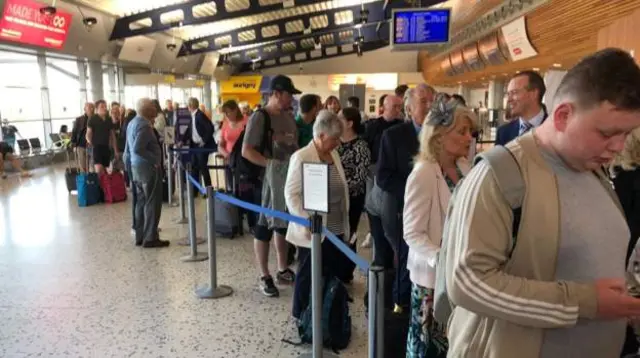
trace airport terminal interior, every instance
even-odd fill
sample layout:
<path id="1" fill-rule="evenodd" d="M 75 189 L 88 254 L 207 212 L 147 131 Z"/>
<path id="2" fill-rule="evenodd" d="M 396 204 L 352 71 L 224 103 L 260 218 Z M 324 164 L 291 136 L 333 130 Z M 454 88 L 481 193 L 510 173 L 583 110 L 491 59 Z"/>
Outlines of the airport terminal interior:
<path id="1" fill-rule="evenodd" d="M 342 128 L 356 116 L 364 131 L 352 134 L 359 141 L 373 121 L 411 120 L 412 96 L 426 90 L 432 97 L 422 103 L 454 103 L 467 109 L 474 128 L 466 148 L 470 158 L 503 143 L 499 130 L 524 118 L 515 110 L 525 102 L 548 109 L 565 75 L 582 59 L 606 48 L 619 48 L 639 62 L 640 0 L 329 0 L 0 0 L 0 150 L 0 357 L 241 357 L 272 358 L 308 356 L 321 357 L 322 343 L 302 343 L 298 327 L 304 319 L 292 317 L 292 304 L 311 290 L 311 257 L 307 248 L 283 243 L 291 272 L 277 266 L 276 239 L 268 244 L 258 240 L 260 224 L 238 215 L 235 205 L 201 195 L 190 196 L 194 181 L 265 209 L 264 194 L 251 183 L 251 198 L 243 197 L 233 163 L 255 163 L 246 152 L 250 123 L 288 98 L 277 119 L 295 117 L 298 154 L 318 143 L 315 131 L 330 130 L 332 117 Z M 423 290 L 419 312 L 431 310 L 432 288 L 400 283 L 409 278 L 406 253 L 401 256 L 402 232 L 389 258 L 392 271 L 374 302 L 385 295 L 387 315 L 370 325 L 367 301 L 369 271 L 377 244 L 369 203 L 376 159 L 382 163 L 382 129 L 373 145 L 366 137 L 367 164 L 359 163 L 368 179 L 357 196 L 362 202 L 354 215 L 358 228 L 345 247 L 322 249 L 350 263 L 343 251 L 354 249 L 367 266 L 335 284 L 346 289 L 351 329 L 347 347 L 334 350 L 330 343 L 323 351 L 327 357 L 338 352 L 340 357 L 446 357 L 446 350 L 429 354 L 416 342 L 407 344 L 407 335 L 433 341 L 432 331 L 414 322 L 414 301 L 401 303 L 401 285 L 413 301 L 416 287 Z M 351 181 L 356 171 L 330 161 L 327 171 L 328 208 L 333 208 L 334 180 L 338 180 L 353 205 Z M 134 124 L 155 130 L 157 150 L 140 157 L 133 132 L 124 132 Z M 273 210 L 290 212 L 290 170 L 271 191 Z M 197 290 L 210 284 L 212 262 L 217 284 L 232 287 L 230 296 L 200 299 Z M 159 155 L 151 190 L 130 166 Z M 96 145 L 101 127 L 93 119 L 112 119 L 113 144 L 110 137 Z M 538 96 L 521 97 L 512 85 L 526 76 L 525 91 L 537 90 Z M 261 248 L 269 246 L 267 276 L 256 263 Z M 259 178 L 271 175 L 271 158 L 254 150 L 268 165 Z M 294 295 L 303 270 L 308 290 Z M 343 215 L 337 222 L 352 222 L 352 211 L 339 206 Z M 215 202 L 216 220 L 208 220 L 208 204 Z M 411 164 L 414 154 L 399 151 L 401 160 Z M 208 256 L 209 245 L 215 245 L 215 257 L 190 261 Z M 351 150 L 344 139 L 335 153 Z M 628 331 L 624 345 L 638 339 Z M 640 344 L 620 355 L 639 352 Z M 133 216 L 143 218 L 136 231 Z M 157 233 L 152 222 L 160 214 Z M 184 177 L 186 165 L 196 168 Z M 310 124 L 323 120 L 328 127 Z M 401 139 L 392 149 L 404 147 Z M 135 203 L 140 214 L 131 214 Z"/>

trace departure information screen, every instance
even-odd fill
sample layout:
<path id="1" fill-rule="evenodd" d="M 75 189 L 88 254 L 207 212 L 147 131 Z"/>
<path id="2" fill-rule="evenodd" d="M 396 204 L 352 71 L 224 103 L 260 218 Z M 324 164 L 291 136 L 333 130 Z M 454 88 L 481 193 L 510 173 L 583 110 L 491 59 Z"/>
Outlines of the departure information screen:
<path id="1" fill-rule="evenodd" d="M 395 10 L 393 14 L 393 39 L 394 45 L 422 45 L 446 43 L 449 41 L 450 9 L 407 9 L 405 10 Z"/>

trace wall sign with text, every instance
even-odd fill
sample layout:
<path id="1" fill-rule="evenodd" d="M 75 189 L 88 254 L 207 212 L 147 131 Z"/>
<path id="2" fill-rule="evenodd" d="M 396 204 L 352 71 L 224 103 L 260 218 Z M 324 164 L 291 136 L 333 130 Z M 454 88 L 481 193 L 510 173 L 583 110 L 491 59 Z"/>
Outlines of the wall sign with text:
<path id="1" fill-rule="evenodd" d="M 0 20 L 0 39 L 15 42 L 31 45 L 55 49 L 62 49 L 66 40 L 70 27 L 72 19 L 72 15 L 63 11 L 58 8 L 56 14 L 48 15 L 40 13 L 40 8 L 45 5 L 32 0 L 6 0 L 2 16 Z"/>

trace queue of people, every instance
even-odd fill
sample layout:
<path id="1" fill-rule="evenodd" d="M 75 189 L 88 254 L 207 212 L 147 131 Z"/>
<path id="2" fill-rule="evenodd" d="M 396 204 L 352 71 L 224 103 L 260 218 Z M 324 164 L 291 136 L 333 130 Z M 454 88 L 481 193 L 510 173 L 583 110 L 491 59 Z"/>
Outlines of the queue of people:
<path id="1" fill-rule="evenodd" d="M 388 290 L 393 303 L 386 314 L 401 318 L 385 329 L 404 329 L 404 340 L 385 343 L 402 347 L 400 356 L 415 357 L 555 356 L 616 357 L 638 344 L 627 320 L 640 316 L 640 300 L 627 294 L 625 282 L 625 261 L 640 265 L 636 252 L 638 208 L 629 197 L 638 196 L 636 168 L 640 163 L 637 148 L 639 139 L 634 129 L 640 126 L 640 70 L 628 54 L 619 50 L 606 50 L 587 57 L 566 74 L 548 111 L 541 102 L 545 92 L 544 83 L 536 72 L 520 72 L 509 81 L 508 102 L 517 120 L 498 129 L 500 142 L 513 154 L 525 182 L 521 212 L 514 214 L 491 173 L 492 168 L 482 160 L 474 166 L 469 155 L 477 125 L 475 114 L 465 106 L 464 98 L 439 94 L 428 84 L 402 89 L 381 99 L 380 117 L 363 122 L 358 109 L 340 107 L 340 102 L 328 97 L 320 111 L 319 96 L 304 94 L 297 122 L 288 112 L 292 96 L 299 92 L 288 77 L 275 76 L 268 105 L 248 119 L 242 156 L 264 169 L 261 179 L 261 206 L 304 217 L 309 215 L 301 207 L 301 162 L 317 162 L 329 165 L 330 212 L 324 216 L 324 225 L 355 250 L 352 239 L 364 207 L 368 215 L 374 249 L 374 262 L 393 273 Z M 308 304 L 310 281 L 309 229 L 261 216 L 256 232 L 255 251 L 263 294 L 278 296 L 277 284 L 294 284 L 292 316 L 298 318 Z M 323 240 L 323 275 L 337 277 L 346 284 L 352 280 L 353 267 L 343 253 Z M 440 322 L 434 314 L 438 271 L 445 276 L 452 312 L 450 320 Z M 299 264 L 295 273 L 287 266 L 285 241 L 297 247 Z M 277 253 L 276 280 L 270 274 L 267 258 L 272 235 Z M 615 192 L 602 168 L 611 166 L 617 186 Z"/>
<path id="2" fill-rule="evenodd" d="M 640 108 L 640 69 L 626 52 L 608 49 L 587 57 L 565 75 L 548 109 L 542 103 L 546 88 L 538 73 L 526 71 L 512 77 L 506 95 L 515 120 L 498 129 L 497 145 L 507 148 L 520 170 L 510 174 L 521 177 L 524 186 L 517 191 L 522 205 L 515 210 L 492 171 L 496 169 L 481 159 L 474 166 L 471 155 L 478 120 L 460 96 L 439 93 L 429 85 L 401 86 L 380 98 L 379 117 L 365 120 L 353 99 L 343 109 L 338 98 L 303 94 L 297 116 L 290 111 L 294 95 L 301 94 L 289 77 L 280 75 L 271 78 L 269 100 L 255 112 L 230 100 L 221 105 L 225 117 L 218 142 L 213 141 L 215 129 L 194 98 L 188 104 L 193 120 L 188 139 L 199 147 L 215 149 L 233 166 L 226 177 L 234 176 L 234 192 L 242 199 L 270 209 L 305 217 L 310 216 L 302 207 L 302 162 L 325 163 L 329 168 L 329 213 L 323 216 L 323 224 L 355 251 L 359 221 L 366 212 L 374 251 L 373 263 L 383 267 L 390 279 L 384 289 L 391 299 L 385 313 L 393 318 L 385 329 L 400 333 L 401 339 L 387 341 L 401 357 L 555 357 L 559 356 L 616 357 L 639 347 L 628 321 L 640 317 L 640 300 L 627 294 L 625 266 L 640 267 L 640 257 L 636 257 L 639 206 L 631 198 L 640 197 L 638 184 Z M 121 152 L 137 195 L 133 219 L 137 246 L 158 247 L 169 245 L 157 236 L 161 207 L 162 152 L 156 122 L 176 110 L 168 107 L 162 116 L 158 103 L 141 98 L 134 117 L 112 114 L 115 123 L 107 120 L 106 103 L 88 104 L 74 127 L 72 141 L 78 149 L 92 147 L 97 171 Z M 298 319 L 308 305 L 311 283 L 310 230 L 298 225 L 262 214 L 249 217 L 261 293 L 272 298 L 280 295 L 278 285 L 293 285 L 292 316 Z M 324 237 L 322 248 L 323 276 L 337 278 L 346 284 L 353 280 L 354 264 Z M 442 275 L 452 314 L 445 322 L 436 316 L 437 285 Z M 194 176 L 209 186 L 207 155 L 193 159 Z M 276 252 L 276 272 L 272 275 L 268 256 L 273 241 Z M 291 268 L 291 247 L 297 250 L 297 270 Z M 603 169 L 612 174 L 615 191 Z M 86 135 L 77 134 L 86 122 Z"/>

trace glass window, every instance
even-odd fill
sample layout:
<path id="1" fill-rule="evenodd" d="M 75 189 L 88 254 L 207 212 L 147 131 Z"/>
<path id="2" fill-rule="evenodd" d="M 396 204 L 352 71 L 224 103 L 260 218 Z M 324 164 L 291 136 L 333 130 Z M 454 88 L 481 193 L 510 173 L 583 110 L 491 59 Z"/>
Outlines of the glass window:
<path id="1" fill-rule="evenodd" d="M 158 99 L 162 107 L 164 107 L 166 102 L 166 100 L 173 100 L 172 95 L 172 90 L 170 85 L 163 84 L 159 84 L 158 87 Z"/>
<path id="2" fill-rule="evenodd" d="M 69 135 L 70 136 L 73 128 L 73 124 L 75 120 L 75 118 L 69 118 L 67 119 L 58 119 L 52 120 L 52 132 L 55 133 L 60 133 L 61 131 L 61 127 L 66 124 Z"/>
<path id="3" fill-rule="evenodd" d="M 29 121 L 27 122 L 9 122 L 13 125 L 18 129 L 19 135 L 16 137 L 20 138 L 21 137 L 25 139 L 34 138 L 39 138 L 42 145 L 45 146 L 45 138 L 44 121 Z"/>
<path id="4" fill-rule="evenodd" d="M 11 121 L 41 120 L 43 117 L 43 110 L 42 106 L 41 89 L 35 88 L 0 87 L 0 111 L 2 118 Z"/>
<path id="5" fill-rule="evenodd" d="M 52 59 L 47 58 L 47 78 L 49 91 L 51 115 L 52 119 L 62 119 L 71 118 L 81 115 L 83 108 L 83 102 L 80 88 L 77 64 L 73 61 Z"/>
<path id="6" fill-rule="evenodd" d="M 22 54 L 5 51 L 0 51 L 0 78 L 2 78 L 0 86 L 31 88 L 41 88 L 41 81 L 39 68 L 36 56 L 32 55 Z"/>
<path id="7" fill-rule="evenodd" d="M 125 86 L 125 107 L 135 109 L 136 107 L 136 102 L 141 98 L 147 97 L 154 98 L 153 93 L 155 89 L 150 86 Z"/>

